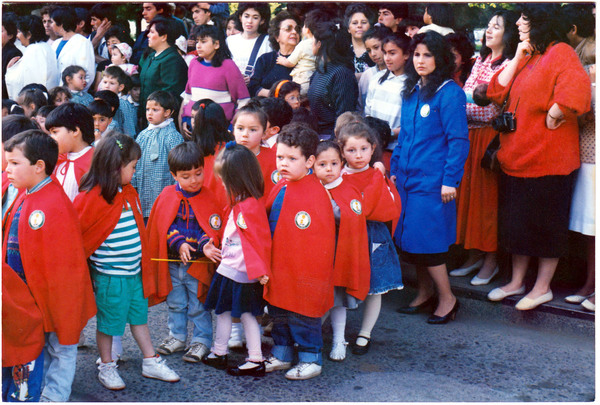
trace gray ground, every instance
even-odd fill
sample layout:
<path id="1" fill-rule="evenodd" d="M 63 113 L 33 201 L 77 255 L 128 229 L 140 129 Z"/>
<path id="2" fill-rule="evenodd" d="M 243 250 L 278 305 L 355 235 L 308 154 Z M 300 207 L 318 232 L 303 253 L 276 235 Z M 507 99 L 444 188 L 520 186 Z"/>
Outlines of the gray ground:
<path id="1" fill-rule="evenodd" d="M 143 378 L 141 374 L 141 354 L 128 330 L 123 340 L 124 354 L 119 370 L 128 388 L 119 392 L 110 392 L 98 383 L 95 363 L 98 353 L 95 344 L 95 323 L 91 322 L 86 329 L 88 346 L 79 349 L 78 364 L 71 400 L 80 401 L 257 402 L 341 402 L 495 401 L 593 401 L 595 397 L 595 376 L 594 327 L 592 322 L 547 314 L 540 320 L 538 315 L 518 313 L 510 307 L 461 297 L 461 308 L 455 321 L 441 326 L 426 324 L 426 315 L 400 315 L 394 309 L 408 302 L 412 294 L 410 290 L 393 292 L 385 296 L 381 316 L 374 330 L 371 351 L 365 356 L 353 356 L 348 349 L 348 358 L 342 364 L 324 360 L 323 375 L 308 381 L 287 381 L 280 370 L 261 378 L 236 378 L 201 364 L 183 363 L 181 352 L 167 357 L 169 365 L 181 375 L 181 381 L 174 384 Z M 150 329 L 155 346 L 167 335 L 165 303 L 150 309 Z M 361 311 L 348 312 L 347 339 L 352 342 L 360 328 Z M 330 351 L 331 331 L 328 321 L 324 327 L 325 353 Z M 230 353 L 230 364 L 244 360 L 244 351 Z M 271 343 L 268 338 L 262 348 L 267 354 Z M 538 317 L 535 322 L 528 322 L 527 317 Z"/>

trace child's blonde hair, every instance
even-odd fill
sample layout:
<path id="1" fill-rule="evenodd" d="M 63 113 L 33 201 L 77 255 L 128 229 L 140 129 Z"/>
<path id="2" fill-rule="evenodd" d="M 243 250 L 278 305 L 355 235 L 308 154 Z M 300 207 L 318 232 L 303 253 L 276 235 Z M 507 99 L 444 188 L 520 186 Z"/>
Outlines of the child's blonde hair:
<path id="1" fill-rule="evenodd" d="M 335 136 L 337 139 L 341 128 L 349 123 L 354 122 L 364 122 L 363 116 L 358 112 L 347 111 L 341 114 L 336 120 L 334 131 Z"/>

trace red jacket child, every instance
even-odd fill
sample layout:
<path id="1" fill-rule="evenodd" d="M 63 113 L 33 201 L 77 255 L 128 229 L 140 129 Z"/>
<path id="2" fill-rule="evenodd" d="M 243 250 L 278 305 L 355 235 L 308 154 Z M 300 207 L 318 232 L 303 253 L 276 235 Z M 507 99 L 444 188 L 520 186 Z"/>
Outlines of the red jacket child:
<path id="1" fill-rule="evenodd" d="M 314 174 L 309 174 L 297 181 L 282 180 L 273 189 L 267 201 L 267 211 L 270 211 L 274 201 L 281 189 L 286 186 L 284 199 L 273 237 L 271 268 L 272 276 L 265 286 L 264 297 L 271 305 L 309 317 L 322 317 L 334 304 L 334 279 L 335 223 L 329 195 Z"/>
<path id="2" fill-rule="evenodd" d="M 154 203 L 148 223 L 148 232 L 151 258 L 168 259 L 167 233 L 169 228 L 175 219 L 182 200 L 186 200 L 190 205 L 201 228 L 212 239 L 215 246 L 219 245 L 222 234 L 222 208 L 213 192 L 206 187 L 202 188 L 199 194 L 189 199 L 185 198 L 181 193 L 176 191 L 176 186 L 172 185 L 165 188 Z M 156 295 L 158 302 L 165 300 L 172 288 L 172 284 L 167 261 L 150 261 L 151 273 L 157 288 Z M 188 270 L 190 275 L 199 280 L 198 289 L 198 297 L 201 302 L 205 300 L 215 269 L 215 265 L 211 263 L 192 263 Z"/>
<path id="3" fill-rule="evenodd" d="M 61 345 L 72 345 L 78 343 L 80 334 L 87 322 L 97 312 L 77 215 L 70 201 L 57 181 L 53 179 L 50 183 L 32 194 L 22 194 L 15 202 L 6 222 L 4 233 L 4 263 L 6 263 L 6 249 L 9 229 L 18 207 L 22 204 L 18 228 L 19 236 L 19 249 L 28 287 L 42 313 L 45 332 L 55 332 Z"/>

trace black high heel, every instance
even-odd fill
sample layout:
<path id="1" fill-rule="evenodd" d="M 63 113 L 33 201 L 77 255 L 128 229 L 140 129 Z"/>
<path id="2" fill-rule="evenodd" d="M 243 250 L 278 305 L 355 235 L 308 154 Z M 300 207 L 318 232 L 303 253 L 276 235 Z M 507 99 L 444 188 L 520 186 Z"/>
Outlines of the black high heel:
<path id="1" fill-rule="evenodd" d="M 456 314 L 459 308 L 459 302 L 457 298 L 455 304 L 448 314 L 447 314 L 443 316 L 432 315 L 428 318 L 427 323 L 432 324 L 445 324 L 449 322 L 450 320 L 454 320 L 456 316 Z"/>
<path id="2" fill-rule="evenodd" d="M 407 306 L 396 309 L 398 313 L 409 314 L 414 314 L 424 312 L 429 308 L 434 307 L 437 301 L 437 297 L 434 294 L 422 303 L 416 306 Z"/>

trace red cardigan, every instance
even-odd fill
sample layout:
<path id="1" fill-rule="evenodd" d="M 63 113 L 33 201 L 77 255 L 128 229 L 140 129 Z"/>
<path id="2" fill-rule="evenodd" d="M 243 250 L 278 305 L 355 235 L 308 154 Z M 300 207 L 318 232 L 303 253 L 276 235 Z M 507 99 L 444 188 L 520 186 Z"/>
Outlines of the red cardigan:
<path id="1" fill-rule="evenodd" d="M 501 147 L 497 155 L 503 171 L 510 176 L 531 178 L 552 175 L 568 175 L 580 166 L 578 116 L 589 110 L 591 101 L 590 80 L 573 49 L 565 43 L 558 43 L 549 47 L 543 55 L 537 54 L 523 59 L 518 65 L 517 74 L 510 92 L 510 98 L 506 111 L 515 112 L 517 127 L 516 132 L 500 134 Z M 511 84 L 504 87 L 497 82 L 501 70 L 493 76 L 488 88 L 487 95 L 498 104 L 503 104 Z M 558 103 L 567 120 L 557 129 L 551 130 L 546 127 L 546 115 L 553 103 Z"/>

